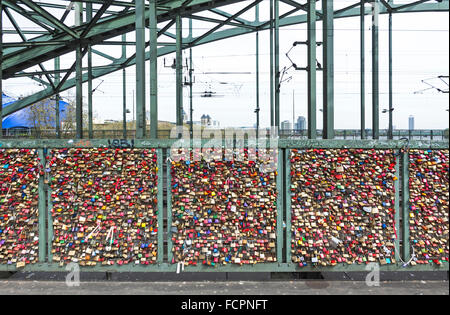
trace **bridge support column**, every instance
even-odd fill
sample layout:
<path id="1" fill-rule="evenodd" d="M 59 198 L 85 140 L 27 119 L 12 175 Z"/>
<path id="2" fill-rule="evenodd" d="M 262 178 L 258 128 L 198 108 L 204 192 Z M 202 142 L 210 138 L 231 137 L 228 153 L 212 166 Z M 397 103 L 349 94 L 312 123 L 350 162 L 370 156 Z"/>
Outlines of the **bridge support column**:
<path id="1" fill-rule="evenodd" d="M 92 81 L 93 77 L 92 72 L 92 47 L 90 44 L 88 47 L 88 138 L 91 139 L 93 138 L 93 90 Z M 93 8 L 92 3 L 87 3 L 86 6 L 86 11 L 87 21 L 91 21 L 93 17 Z"/>
<path id="2" fill-rule="evenodd" d="M 365 56 L 365 0 L 361 0 L 360 9 L 360 62 L 361 66 L 360 67 L 360 80 L 361 112 L 361 125 L 360 123 L 361 128 L 360 133 L 362 140 L 367 138 L 366 134 L 365 115 Z"/>
<path id="3" fill-rule="evenodd" d="M 83 56 L 82 51 L 82 46 L 78 45 L 76 52 L 76 87 L 76 138 L 79 139 L 83 138 L 83 101 L 82 90 L 83 86 L 82 69 L 82 60 Z M 84 3 L 80 2 L 75 4 L 75 25 L 80 26 L 83 22 L 83 4 Z"/>
<path id="4" fill-rule="evenodd" d="M 145 105 L 145 0 L 136 0 L 136 138 L 141 139 L 145 138 L 146 128 Z"/>
<path id="5" fill-rule="evenodd" d="M 333 0 L 328 0 L 326 1 L 322 1 L 323 25 L 323 54 L 324 58 L 323 83 L 323 139 L 334 139 L 334 21 Z"/>
<path id="6" fill-rule="evenodd" d="M 158 99 L 157 88 L 158 90 L 157 81 L 157 19 L 156 0 L 150 0 L 150 18 L 149 22 L 150 36 L 150 138 L 155 139 L 157 138 L 158 122 Z"/>
<path id="7" fill-rule="evenodd" d="M 2 22 L 3 5 L 2 0 L 0 0 L 0 94 L 1 98 L 0 105 L 0 138 L 4 137 L 3 136 L 3 127 L 2 123 L 3 117 L 3 100 L 2 79 L 3 75 L 2 74 L 3 54 L 3 20 Z"/>
<path id="8" fill-rule="evenodd" d="M 61 129 L 60 108 L 60 97 L 58 91 L 57 92 L 55 96 L 55 114 L 56 134 L 57 138 L 60 139 L 61 137 Z M 56 57 L 54 61 L 55 66 L 55 86 L 58 86 L 60 82 L 60 72 L 59 74 L 60 66 L 60 57 Z"/>
<path id="9" fill-rule="evenodd" d="M 372 122 L 373 128 L 372 126 L 373 139 L 379 139 L 379 45 L 379 29 L 378 31 L 379 23 L 379 0 L 373 0 L 372 3 Z"/>
<path id="10" fill-rule="evenodd" d="M 123 105 L 122 103 L 123 109 L 123 138 L 126 139 L 127 137 L 127 108 L 126 91 L 127 93 L 126 84 L 126 68 L 123 68 L 122 73 L 122 83 L 123 91 L 122 89 Z M 122 45 L 122 58 L 125 59 L 126 57 L 126 45 Z M 126 34 L 125 34 L 123 35 L 122 36 L 122 41 L 126 43 Z"/>
<path id="11" fill-rule="evenodd" d="M 182 77 L 183 73 L 182 54 L 182 19 L 179 13 L 176 17 L 176 126 L 183 126 L 183 84 Z"/>
<path id="12" fill-rule="evenodd" d="M 316 37 L 316 0 L 309 0 L 308 4 L 307 21 L 308 43 L 308 103 L 308 139 L 317 139 L 317 119 L 316 96 L 316 72 L 317 74 L 316 65 L 316 44 L 317 46 Z"/>
<path id="13" fill-rule="evenodd" d="M 389 13 L 389 67 L 389 124 L 388 139 L 391 140 L 393 139 L 393 56 L 392 35 L 392 13 Z"/>
<path id="14" fill-rule="evenodd" d="M 280 94 L 281 84 L 280 80 L 279 57 L 279 38 L 280 40 L 279 33 L 279 0 L 275 0 L 274 6 L 275 24 L 274 48 L 275 48 L 274 60 L 275 70 L 274 68 L 275 76 L 275 97 L 274 101 L 275 105 L 275 123 L 276 129 L 278 134 L 280 130 Z"/>

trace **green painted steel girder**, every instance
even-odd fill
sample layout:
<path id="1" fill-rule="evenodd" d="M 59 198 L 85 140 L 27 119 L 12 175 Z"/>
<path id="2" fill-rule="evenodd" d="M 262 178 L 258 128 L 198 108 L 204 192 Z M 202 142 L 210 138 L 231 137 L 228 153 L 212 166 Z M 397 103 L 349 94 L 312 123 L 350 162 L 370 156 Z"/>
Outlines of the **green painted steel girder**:
<path id="1" fill-rule="evenodd" d="M 83 82 L 82 75 L 83 77 L 82 65 L 82 61 L 83 57 L 81 44 L 79 45 L 76 50 L 75 74 L 76 88 L 76 107 L 75 111 L 76 125 L 76 135 L 79 139 L 83 138 L 83 99 L 82 95 L 83 89 Z M 83 22 L 83 13 L 82 9 L 83 7 L 83 3 L 77 3 L 75 7 L 75 21 L 76 25 L 81 25 Z M 88 76 L 88 81 L 92 78 Z"/>
<path id="2" fill-rule="evenodd" d="M 209 43 L 228 38 L 248 34 L 254 32 L 269 29 L 268 23 L 260 23 L 260 25 L 266 25 L 257 29 L 251 29 L 244 27 L 237 27 L 215 32 L 196 42 L 196 46 Z M 405 6 L 398 7 L 394 6 L 393 13 L 422 12 L 448 12 L 449 8 L 449 1 L 446 0 L 440 3 L 435 2 L 415 4 L 415 6 L 403 7 Z M 49 88 L 29 96 L 18 101 L 14 104 L 8 107 L 3 110 L 3 116 L 6 116 L 28 106 L 53 95 L 54 93 L 53 89 Z M 101 77 L 122 69 L 126 67 L 135 65 L 135 58 L 131 59 L 125 65 L 121 65 L 127 60 L 120 58 L 111 64 L 111 67 L 98 69 L 93 69 L 93 79 Z M 302 15 L 288 16 L 280 19 L 280 27 L 284 27 L 299 24 L 306 23 L 307 19 L 307 13 Z M 334 15 L 334 19 L 360 16 L 360 8 L 352 6 L 346 10 L 337 10 Z M 158 56 L 163 56 L 175 52 L 175 46 L 165 46 L 158 48 Z M 71 79 L 64 82 L 60 88 L 60 92 L 75 87 L 75 81 Z M 380 9 L 380 14 L 388 14 L 388 11 L 383 5 Z M 96 24 L 93 28 L 90 33 L 95 33 L 99 31 Z M 371 15 L 371 8 L 364 9 L 366 15 Z M 118 20 L 123 19 L 130 19 L 127 15 L 121 17 L 117 17 Z M 83 82 L 87 82 L 87 75 L 83 75 Z M 150 54 L 146 52 L 146 60 L 149 60 Z M 120 21 L 122 26 L 126 24 L 124 21 Z M 317 15 L 319 21 L 321 16 Z M 134 19 L 131 20 L 134 24 Z"/>
<path id="3" fill-rule="evenodd" d="M 23 3 L 33 10 L 60 30 L 70 35 L 75 38 L 79 38 L 79 35 L 75 32 L 69 27 L 62 23 L 55 17 L 36 3 L 34 1 L 28 0 L 21 0 L 22 4 Z"/>
<path id="4" fill-rule="evenodd" d="M 128 12 L 119 16 L 110 16 L 100 19 L 95 27 L 89 33 L 86 39 L 73 40 L 70 35 L 65 35 L 61 32 L 54 34 L 47 34 L 31 40 L 31 42 L 48 41 L 58 40 L 62 43 L 56 47 L 35 47 L 34 51 L 29 50 L 22 48 L 10 48 L 4 50 L 5 57 L 4 66 L 4 78 L 8 78 L 8 74 L 22 70 L 34 65 L 41 59 L 41 62 L 51 59 L 56 55 L 60 55 L 75 50 L 78 42 L 96 44 L 118 35 L 134 30 L 134 16 L 133 12 Z M 413 12 L 448 11 L 449 5 L 448 0 L 445 0 L 439 3 L 433 1 L 407 6 L 403 5 L 399 6 L 392 6 L 392 13 Z M 214 1 L 199 0 L 190 2 L 181 12 L 181 16 L 228 4 L 237 2 L 240 0 L 218 0 Z M 172 5 L 170 10 L 167 9 L 158 11 L 158 23 L 175 18 L 176 12 L 172 12 L 177 5 Z M 349 12 L 349 8 L 354 10 L 354 6 L 350 6 L 346 9 L 342 9 L 335 12 L 336 18 L 342 13 Z M 82 32 L 86 25 L 72 29 L 76 32 Z M 383 6 L 380 13 L 387 13 L 390 11 Z M 181 1 L 172 1 L 178 4 Z M 321 14 L 317 13 L 320 20 Z M 267 28 L 266 24 L 263 28 Z"/>
<path id="5" fill-rule="evenodd" d="M 182 32 L 182 18 L 179 14 L 176 18 L 176 29 L 177 37 L 176 44 L 176 126 L 183 126 L 183 70 L 182 47 L 183 43 Z"/>
<path id="6" fill-rule="evenodd" d="M 360 109 L 361 107 L 360 118 L 361 122 L 360 123 L 361 128 L 360 133 L 361 135 L 361 139 L 366 139 L 366 132 L 365 115 L 366 111 L 365 100 L 365 9 L 364 4 L 365 6 L 365 0 L 360 0 Z"/>
<path id="7" fill-rule="evenodd" d="M 320 139 L 312 140 L 279 139 L 277 148 L 284 149 L 349 149 L 353 148 L 358 149 L 404 149 L 408 144 L 408 142 L 401 140 L 375 140 L 371 139 L 363 140 L 337 140 L 339 139 L 327 140 Z M 111 146 L 110 140 L 106 139 L 2 139 L 0 142 L 1 149 L 16 148 L 106 148 Z M 190 139 L 134 139 L 127 142 L 133 141 L 134 148 L 172 148 L 176 141 L 178 147 L 191 147 Z M 449 140 L 443 141 L 409 140 L 409 149 L 449 149 Z M 229 145 L 223 140 L 219 140 L 203 139 L 199 145 L 206 146 L 220 146 Z M 256 141 L 248 140 L 248 145 L 255 145 Z"/>
<path id="8" fill-rule="evenodd" d="M 88 102 L 88 138 L 93 138 L 93 98 L 92 65 L 92 47 L 88 45 Z M 93 19 L 93 10 L 92 3 L 89 3 L 86 5 L 87 9 L 86 16 L 88 21 L 90 21 L 90 25 L 92 25 Z M 103 6 L 102 9 L 105 9 L 105 6 Z M 109 3 L 111 2 L 110 0 Z"/>
<path id="9" fill-rule="evenodd" d="M 123 68 L 122 73 L 122 91 L 123 105 L 122 103 L 123 109 L 123 137 L 126 138 L 127 136 L 127 100 L 126 95 L 127 91 L 126 86 L 126 70 L 127 69 Z M 126 58 L 126 45 L 122 46 L 122 58 Z M 126 42 L 126 34 L 125 34 L 123 35 L 122 36 L 122 40 Z"/>
<path id="10" fill-rule="evenodd" d="M 270 9 L 269 18 L 269 24 L 268 24 L 270 32 L 269 39 L 270 37 L 270 72 L 269 70 L 270 76 L 270 125 L 273 129 L 275 125 L 275 121 L 274 110 L 275 112 L 274 105 L 274 62 L 273 58 L 274 52 L 274 45 L 273 22 L 273 1 L 275 0 L 270 0 L 269 11 Z"/>
<path id="11" fill-rule="evenodd" d="M 145 78 L 145 23 L 144 0 L 137 0 L 136 3 L 135 17 L 136 29 L 136 138 L 141 139 L 145 137 L 146 127 L 145 101 L 146 97 Z"/>
<path id="12" fill-rule="evenodd" d="M 10 8 L 15 11 L 21 15 L 47 31 L 50 35 L 55 33 L 55 31 L 52 27 L 48 25 L 49 22 L 43 17 L 37 13 L 32 11 L 28 11 L 23 8 L 24 7 L 18 6 L 16 2 L 12 2 L 8 0 L 3 0 L 3 4 L 5 8 L 6 7 Z"/>
<path id="13" fill-rule="evenodd" d="M 322 1 L 323 23 L 323 60 L 324 58 L 323 71 L 323 139 L 334 139 L 334 21 L 333 0 Z"/>
<path id="14" fill-rule="evenodd" d="M 157 72 L 157 39 L 158 35 L 157 22 L 157 15 L 156 0 L 150 0 L 150 20 L 149 24 L 150 34 L 150 121 L 150 137 L 155 139 L 157 138 L 158 124 L 158 95 Z"/>
<path id="15" fill-rule="evenodd" d="M 379 139 L 379 97 L 380 99 L 379 90 L 379 8 L 380 10 L 379 0 L 372 0 L 372 125 L 373 139 Z"/>
<path id="16" fill-rule="evenodd" d="M 279 53 L 280 47 L 280 34 L 279 30 L 280 24 L 279 1 L 275 0 L 274 7 L 274 63 L 275 85 L 274 104 L 274 108 L 275 126 L 278 134 L 280 129 L 280 102 L 281 82 Z"/>
<path id="17" fill-rule="evenodd" d="M 317 82 L 316 53 L 317 55 L 316 47 L 317 43 L 316 38 L 316 26 L 317 16 L 316 11 L 315 0 L 309 0 L 308 4 L 307 23 L 308 43 L 307 47 L 308 53 L 308 118 L 308 139 L 317 139 L 317 110 L 316 101 L 317 97 L 316 92 L 317 86 Z"/>
<path id="18" fill-rule="evenodd" d="M 90 44 L 91 45 L 98 44 L 106 40 L 135 30 L 135 13 L 133 9 L 119 16 L 109 16 L 99 19 L 95 25 L 85 35 L 83 39 L 77 34 L 82 33 L 88 28 L 89 22 L 77 27 L 71 27 L 65 26 L 63 31 L 52 34 L 48 34 L 34 38 L 31 42 L 59 40 L 62 44 L 47 46 L 49 47 L 16 48 L 4 49 L 4 55 L 3 74 L 5 79 L 9 78 L 12 74 L 20 71 L 42 62 L 49 60 L 75 50 L 77 46 Z M 217 0 L 213 1 L 201 0 L 191 0 L 188 5 L 183 6 L 183 1 L 178 1 L 164 2 L 165 9 L 158 9 L 158 22 L 163 22 L 171 20 L 178 14 L 182 16 L 199 12 L 208 9 L 239 2 L 239 0 Z M 148 25 L 149 8 L 145 8 L 146 26 Z"/>
<path id="19" fill-rule="evenodd" d="M 2 71 L 3 65 L 3 0 L 0 0 L 0 94 L 3 100 L 3 70 Z M 3 118 L 3 101 L 0 104 L 0 138 L 4 137 L 3 136 L 3 131 L 2 133 L 3 128 L 2 121 L 3 121 L 2 116 Z"/>

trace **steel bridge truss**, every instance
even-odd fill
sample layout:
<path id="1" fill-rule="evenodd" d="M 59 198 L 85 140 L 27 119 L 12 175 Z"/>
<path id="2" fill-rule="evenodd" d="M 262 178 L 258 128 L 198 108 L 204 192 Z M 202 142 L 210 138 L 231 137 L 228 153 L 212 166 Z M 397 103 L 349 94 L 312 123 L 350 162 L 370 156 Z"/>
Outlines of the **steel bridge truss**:
<path id="1" fill-rule="evenodd" d="M 324 126 L 323 139 L 334 139 L 334 19 L 360 16 L 361 47 L 361 138 L 365 140 L 365 54 L 366 48 L 364 44 L 365 15 L 372 15 L 372 67 L 373 83 L 372 89 L 373 139 L 379 139 L 379 78 L 378 19 L 380 14 L 389 14 L 389 105 L 390 135 L 392 140 L 392 17 L 394 13 L 423 12 L 449 12 L 449 1 L 422 0 L 399 4 L 388 0 L 363 0 L 339 9 L 335 8 L 337 1 L 308 1 L 304 4 L 293 0 L 269 0 L 270 19 L 261 21 L 259 15 L 259 6 L 262 0 L 243 1 L 235 0 L 125 0 L 121 1 L 79 0 L 38 1 L 28 0 L 0 0 L 1 19 L 0 54 L 0 81 L 20 77 L 29 77 L 46 87 L 41 91 L 23 98 L 4 109 L 0 105 L 0 116 L 4 117 L 44 99 L 51 97 L 71 88 L 76 87 L 77 138 L 83 138 L 82 113 L 82 84 L 87 82 L 91 92 L 93 80 L 136 64 L 136 96 L 137 138 L 157 138 L 158 105 L 157 96 L 157 57 L 176 52 L 176 90 L 177 124 L 181 126 L 183 102 L 182 97 L 183 77 L 182 50 L 232 37 L 270 30 L 270 114 L 272 127 L 280 128 L 280 100 L 279 37 L 280 27 L 307 23 L 308 71 L 308 135 L 310 139 L 317 139 L 316 96 L 318 91 L 316 86 L 317 70 L 323 70 L 324 83 L 323 96 Z M 316 24 L 323 20 L 323 69 L 316 69 Z M 149 135 L 145 129 L 145 118 L 146 80 L 150 87 L 151 129 Z M 199 36 L 193 36 L 191 20 L 205 21 L 214 26 Z M 75 53 L 76 57 L 70 68 L 60 68 L 60 57 L 69 53 Z M 109 55 L 104 47 L 109 45 L 122 46 L 122 56 L 118 58 Z M 89 137 L 92 138 L 92 92 L 88 96 Z M 108 65 L 93 65 L 92 58 L 93 53 L 110 61 Z M 190 31 L 188 37 L 182 38 L 182 23 L 189 19 Z M 127 57 L 125 48 L 130 45 L 136 47 L 136 54 Z M 255 11 L 255 20 L 243 19 L 244 13 Z M 126 41 L 126 33 L 135 32 L 136 41 Z M 43 63 L 54 59 L 54 69 L 47 69 Z M 280 15 L 280 3 L 289 6 L 289 10 Z M 259 104 L 259 69 L 257 65 L 257 99 Z M 150 60 L 150 74 L 145 71 L 145 60 Z M 87 67 L 83 67 L 82 59 L 87 54 L 88 58 Z M 5 20 L 9 20 L 12 28 L 4 29 Z M 150 41 L 145 41 L 145 31 L 150 32 Z M 23 28 L 23 20 L 34 28 Z M 235 4 L 241 8 L 231 10 L 230 4 Z M 75 12 L 75 23 L 72 18 L 71 11 Z M 176 29 L 175 34 L 169 31 L 172 27 Z M 113 40 L 122 35 L 122 41 Z M 259 52 L 255 62 L 259 65 Z M 258 51 L 258 34 L 255 49 Z"/>

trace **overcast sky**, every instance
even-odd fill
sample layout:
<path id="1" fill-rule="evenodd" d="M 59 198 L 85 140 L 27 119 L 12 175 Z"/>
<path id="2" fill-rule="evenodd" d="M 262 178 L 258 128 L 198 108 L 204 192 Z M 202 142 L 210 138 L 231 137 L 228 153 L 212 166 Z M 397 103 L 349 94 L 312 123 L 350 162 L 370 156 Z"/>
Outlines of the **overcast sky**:
<path id="1" fill-rule="evenodd" d="M 449 127 L 448 108 L 449 103 L 448 94 L 441 94 L 434 90 L 418 94 L 413 93 L 428 87 L 421 80 L 449 74 L 449 13 L 434 13 L 398 14 L 393 16 L 393 43 L 394 125 L 399 129 L 408 129 L 408 115 L 415 116 L 416 129 L 442 129 Z M 200 46 L 193 49 L 195 83 L 194 88 L 194 120 L 199 120 L 203 114 L 208 114 L 215 120 L 219 120 L 222 127 L 254 126 L 256 120 L 254 110 L 256 106 L 255 66 L 255 33 Z M 359 18 L 335 19 L 335 129 L 358 129 L 360 125 L 360 107 Z M 94 94 L 94 110 L 100 119 L 122 119 L 122 71 L 100 78 L 104 81 Z M 290 69 L 285 76 L 293 79 L 283 84 L 281 90 L 281 121 L 293 119 L 293 92 L 295 101 L 295 118 L 307 115 L 307 94 L 306 73 Z M 175 121 L 175 73 L 173 69 L 163 67 L 163 56 L 158 61 L 159 120 Z M 260 32 L 260 91 L 261 123 L 263 127 L 269 126 L 269 31 Z M 381 15 L 380 23 L 380 109 L 388 108 L 388 15 Z M 291 64 L 285 55 L 295 41 L 306 40 L 306 24 L 280 28 L 280 69 Z M 371 128 L 371 39 L 370 24 L 371 18 L 366 16 L 366 93 L 366 126 Z M 14 96 L 32 93 L 43 89 L 37 83 L 27 79 L 11 79 L 4 81 L 4 91 Z M 135 89 L 135 66 L 127 69 L 127 96 L 128 108 L 132 110 L 132 96 Z M 296 47 L 290 55 L 299 66 L 306 65 L 306 48 Z M 193 21 L 194 37 L 207 31 L 209 24 L 203 22 Z M 121 51 L 120 47 L 105 46 L 96 48 L 119 58 Z M 318 72 L 318 109 L 322 108 L 322 73 Z M 70 67 L 73 61 L 73 53 L 62 58 L 61 67 Z M 261 19 L 266 19 L 268 11 L 268 0 L 260 5 Z M 207 98 L 199 97 L 204 90 L 210 90 L 223 97 Z M 189 90 L 184 88 L 184 110 L 189 112 Z M 387 128 L 387 114 L 381 114 L 380 128 Z M 338 9 L 356 1 L 335 1 Z M 245 72 L 249 74 L 205 74 L 208 72 Z M 230 12 L 235 12 L 246 4 L 228 6 Z M 105 59 L 94 56 L 96 64 L 108 64 Z M 242 16 L 251 21 L 254 17 L 254 10 Z M 61 95 L 73 99 L 74 89 Z M 322 127 L 322 113 L 318 112 L 318 128 Z M 165 56 L 166 62 L 171 64 L 174 54 Z M 188 21 L 184 20 L 184 35 L 187 36 Z M 281 14 L 290 7 L 281 3 Z M 321 22 L 318 26 L 318 40 L 321 41 Z M 128 56 L 134 53 L 134 47 L 127 47 Z M 134 34 L 130 33 L 126 39 L 134 41 Z M 443 86 L 436 79 L 428 82 Z M 322 53 L 318 50 L 318 61 L 322 61 Z M 101 79 L 95 79 L 94 87 L 101 83 Z M 51 69 L 54 62 L 49 62 L 45 65 Z M 188 50 L 184 52 L 185 59 L 190 55 Z M 84 85 L 84 97 L 87 92 L 87 84 Z M 10 27 L 5 18 L 5 28 Z M 148 95 L 149 80 L 146 81 Z M 148 77 L 149 62 L 146 67 Z M 147 96 L 147 109 L 150 102 Z"/>

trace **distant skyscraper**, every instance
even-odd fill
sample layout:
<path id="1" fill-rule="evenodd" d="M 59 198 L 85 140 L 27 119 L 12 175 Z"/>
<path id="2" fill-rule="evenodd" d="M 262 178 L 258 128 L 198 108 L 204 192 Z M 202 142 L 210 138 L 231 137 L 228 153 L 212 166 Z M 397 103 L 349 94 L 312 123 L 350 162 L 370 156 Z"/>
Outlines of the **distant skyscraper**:
<path id="1" fill-rule="evenodd" d="M 299 116 L 296 124 L 296 129 L 299 130 L 304 130 L 308 129 L 306 127 L 306 118 L 303 116 Z"/>
<path id="2" fill-rule="evenodd" d="M 286 120 L 287 121 L 283 121 L 281 124 L 281 130 L 290 130 L 292 129 L 292 125 L 290 121 Z"/>
<path id="3" fill-rule="evenodd" d="M 410 115 L 412 116 L 409 116 L 409 130 L 414 130 L 415 128 L 414 124 L 415 126 L 414 116 Z"/>
<path id="4" fill-rule="evenodd" d="M 211 124 L 211 117 L 209 115 L 205 115 L 205 114 L 201 116 L 201 125 L 204 126 L 210 126 Z"/>

